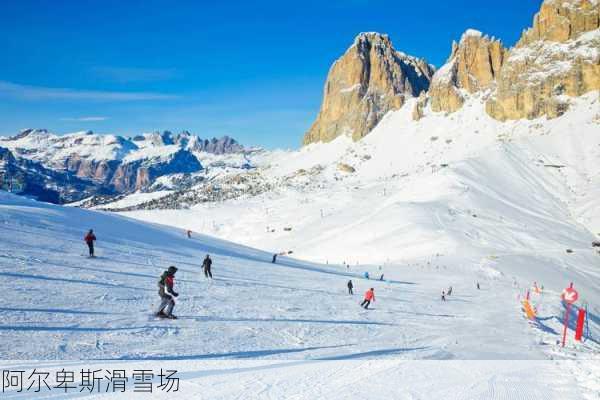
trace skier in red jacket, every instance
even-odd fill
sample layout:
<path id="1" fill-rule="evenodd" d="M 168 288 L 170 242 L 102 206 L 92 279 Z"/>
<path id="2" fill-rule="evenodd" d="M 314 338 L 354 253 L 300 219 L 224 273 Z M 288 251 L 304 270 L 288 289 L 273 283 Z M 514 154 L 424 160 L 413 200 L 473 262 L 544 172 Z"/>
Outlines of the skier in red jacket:
<path id="1" fill-rule="evenodd" d="M 371 301 L 375 302 L 374 288 L 370 288 L 365 294 L 365 296 L 363 301 L 360 305 L 366 309 L 368 309 L 369 305 L 370 305 Z"/>
<path id="2" fill-rule="evenodd" d="M 90 229 L 84 238 L 84 240 L 88 246 L 89 250 L 89 255 L 90 257 L 94 257 L 94 241 L 96 241 L 96 237 L 92 229 Z"/>

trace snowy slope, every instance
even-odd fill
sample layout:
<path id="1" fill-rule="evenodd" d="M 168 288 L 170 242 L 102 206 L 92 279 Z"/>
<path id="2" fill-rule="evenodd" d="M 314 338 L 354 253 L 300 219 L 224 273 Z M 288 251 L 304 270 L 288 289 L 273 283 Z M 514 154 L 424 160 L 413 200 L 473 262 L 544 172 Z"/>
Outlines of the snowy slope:
<path id="1" fill-rule="evenodd" d="M 565 116 L 554 120 L 521 121 L 501 123 L 486 116 L 480 99 L 474 98 L 460 111 L 449 116 L 429 112 L 420 122 L 411 121 L 411 104 L 389 115 L 362 141 L 354 143 L 342 137 L 331 143 L 311 145 L 296 152 L 274 153 L 264 156 L 261 174 L 271 180 L 290 179 L 294 184 L 283 184 L 260 196 L 194 206 L 191 210 L 138 211 L 127 214 L 145 220 L 165 223 L 273 251 L 292 250 L 300 258 L 322 262 L 376 264 L 389 262 L 404 263 L 413 258 L 439 253 L 454 254 L 458 252 L 494 255 L 516 252 L 535 254 L 553 253 L 559 266 L 567 248 L 577 249 L 589 266 L 598 263 L 590 244 L 600 232 L 600 210 L 598 201 L 600 146 L 599 126 L 600 106 L 596 93 L 574 100 L 575 104 Z M 340 171 L 339 164 L 349 165 L 357 170 L 353 174 Z"/>
<path id="2" fill-rule="evenodd" d="M 475 272 L 460 266 L 464 259 L 453 257 L 433 257 L 407 266 L 365 267 L 373 277 L 385 272 L 385 282 L 361 280 L 363 269 L 316 265 L 282 257 L 276 265 L 270 263 L 270 254 L 203 236 L 187 239 L 181 230 L 152 225 L 109 214 L 43 204 L 0 193 L 0 263 L 2 306 L 0 353 L 4 359 L 147 359 L 175 357 L 182 359 L 209 358 L 283 358 L 303 359 L 385 357 L 416 359 L 545 359 L 551 354 L 565 358 L 554 344 L 560 329 L 560 306 L 557 294 L 549 291 L 538 302 L 545 326 L 531 328 L 522 317 L 516 297 L 529 281 L 503 274 L 484 263 Z M 157 304 L 157 277 L 171 263 L 181 268 L 176 280 L 181 294 L 176 312 L 183 318 L 175 322 L 156 320 L 150 313 Z M 556 277 L 556 283 L 580 275 L 589 281 L 578 285 L 592 306 L 598 304 L 597 280 L 593 272 L 580 270 L 570 263 Z M 514 267 L 538 271 L 546 282 L 554 282 L 541 258 L 513 255 Z M 94 227 L 98 237 L 99 259 L 87 259 L 81 237 L 87 228 Z M 214 255 L 215 282 L 205 282 L 198 265 L 206 252 Z M 358 307 L 359 295 L 372 285 L 378 293 L 374 311 L 364 311 Z M 599 346 L 592 340 L 569 351 L 580 357 L 594 357 Z M 445 303 L 439 302 L 440 291 L 453 284 L 455 294 Z M 354 297 L 346 295 L 345 282 L 354 278 L 357 293 Z M 597 335 L 598 319 L 592 321 L 591 330 Z M 474 281 L 480 280 L 483 290 L 475 290 Z M 598 316 L 598 308 L 589 309 Z"/>

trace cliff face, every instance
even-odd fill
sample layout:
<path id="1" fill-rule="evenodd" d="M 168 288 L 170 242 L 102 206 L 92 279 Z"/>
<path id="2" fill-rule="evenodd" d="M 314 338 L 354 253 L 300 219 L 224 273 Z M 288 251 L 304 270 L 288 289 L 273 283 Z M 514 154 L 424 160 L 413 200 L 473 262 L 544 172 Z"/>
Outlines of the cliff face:
<path id="1" fill-rule="evenodd" d="M 591 31 L 599 28 L 599 12 L 600 2 L 597 0 L 546 0 L 542 5 L 540 11 L 534 16 L 533 25 L 531 28 L 523 32 L 522 36 L 516 46 L 517 48 L 526 46 L 540 40 L 555 42 L 565 42 L 578 37 L 583 33 Z"/>
<path id="2" fill-rule="evenodd" d="M 505 59 L 507 51 L 499 41 L 483 36 L 481 32 L 473 30 L 467 30 L 463 35 L 459 43 L 454 42 L 452 46 L 452 52 L 446 64 L 435 73 L 432 80 L 431 88 L 429 92 L 432 111 L 438 111 L 453 112 L 458 110 L 464 102 L 462 91 L 472 94 L 492 87 Z"/>
<path id="3" fill-rule="evenodd" d="M 493 96 L 486 104 L 486 109 L 489 115 L 500 120 L 527 118 L 531 119 L 546 115 L 550 118 L 557 117 L 564 113 L 568 107 L 568 100 L 565 96 L 579 96 L 593 90 L 600 90 L 600 2 L 596 0 L 546 0 L 534 18 L 533 27 L 525 31 L 516 46 L 512 49 L 497 78 L 497 89 Z"/>
<path id="4" fill-rule="evenodd" d="M 202 165 L 190 151 L 181 149 L 170 155 L 152 158 L 141 159 L 123 163 L 116 168 L 115 172 L 110 179 L 110 185 L 114 187 L 118 192 L 129 192 L 146 189 L 153 183 L 155 179 L 161 176 L 178 173 L 183 174 L 196 172 L 202 170 Z"/>
<path id="5" fill-rule="evenodd" d="M 80 200 L 86 197 L 96 194 L 113 194 L 110 188 L 79 178 L 68 171 L 57 171 L 46 168 L 39 162 L 15 157 L 10 150 L 0 147 L 0 190 L 4 190 L 34 197 L 41 201 L 56 203 L 61 203 Z"/>
<path id="6" fill-rule="evenodd" d="M 395 50 L 387 35 L 375 33 L 363 33 L 356 38 L 353 44 L 340 59 L 335 62 L 329 72 L 325 86 L 323 101 L 318 117 L 304 137 L 303 145 L 321 141 L 328 142 L 341 135 L 347 135 L 357 141 L 371 131 L 388 111 L 400 108 L 404 104 L 406 97 L 415 97 L 428 89 L 434 69 L 423 60 L 408 56 Z"/>

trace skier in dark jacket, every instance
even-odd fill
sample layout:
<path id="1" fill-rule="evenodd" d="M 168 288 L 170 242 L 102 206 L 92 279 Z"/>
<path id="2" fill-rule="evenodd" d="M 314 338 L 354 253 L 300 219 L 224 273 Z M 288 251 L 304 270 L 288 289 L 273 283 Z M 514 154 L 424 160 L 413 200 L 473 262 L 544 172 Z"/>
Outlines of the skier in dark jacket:
<path id="1" fill-rule="evenodd" d="M 348 291 L 350 295 L 353 295 L 353 284 L 352 280 L 349 280 L 347 283 Z"/>
<path id="2" fill-rule="evenodd" d="M 272 263 L 276 263 L 277 257 L 277 253 L 274 253 L 272 257 Z"/>
<path id="3" fill-rule="evenodd" d="M 91 228 L 85 236 L 84 239 L 88 247 L 89 251 L 89 255 L 90 257 L 94 257 L 94 241 L 96 241 L 96 237 L 92 229 Z"/>
<path id="4" fill-rule="evenodd" d="M 167 271 L 164 271 L 160 278 L 158 285 L 159 287 L 159 296 L 161 297 L 161 301 L 156 317 L 175 319 L 178 318 L 172 314 L 173 309 L 175 305 L 175 297 L 178 297 L 178 293 L 174 291 L 174 276 L 178 269 L 174 266 L 170 266 Z"/>
<path id="5" fill-rule="evenodd" d="M 202 268 L 204 269 L 204 273 L 206 278 L 211 278 L 212 280 L 212 271 L 211 273 L 212 260 L 208 254 L 207 254 L 203 262 Z"/>

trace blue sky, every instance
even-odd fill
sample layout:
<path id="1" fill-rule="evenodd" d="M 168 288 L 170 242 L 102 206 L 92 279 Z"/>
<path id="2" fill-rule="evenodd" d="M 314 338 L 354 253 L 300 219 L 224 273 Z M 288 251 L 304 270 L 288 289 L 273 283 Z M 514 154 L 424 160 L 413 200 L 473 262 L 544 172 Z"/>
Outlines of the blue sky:
<path id="1" fill-rule="evenodd" d="M 298 147 L 303 134 L 313 121 L 320 105 L 323 83 L 331 63 L 342 54 L 360 31 L 377 31 L 389 34 L 396 49 L 425 59 L 437 66 L 442 65 L 449 53 L 452 40 L 457 39 L 465 29 L 474 28 L 499 38 L 508 46 L 513 45 L 523 29 L 529 26 L 542 0 L 506 0 L 500 1 L 463 0 L 418 2 L 353 0 L 301 1 L 93 1 L 3 0 L 0 16 L 0 134 L 11 134 L 28 127 L 46 128 L 58 133 L 90 129 L 97 132 L 128 135 L 157 130 L 189 130 L 203 137 L 230 135 L 247 145 L 259 145 L 267 147 Z"/>

